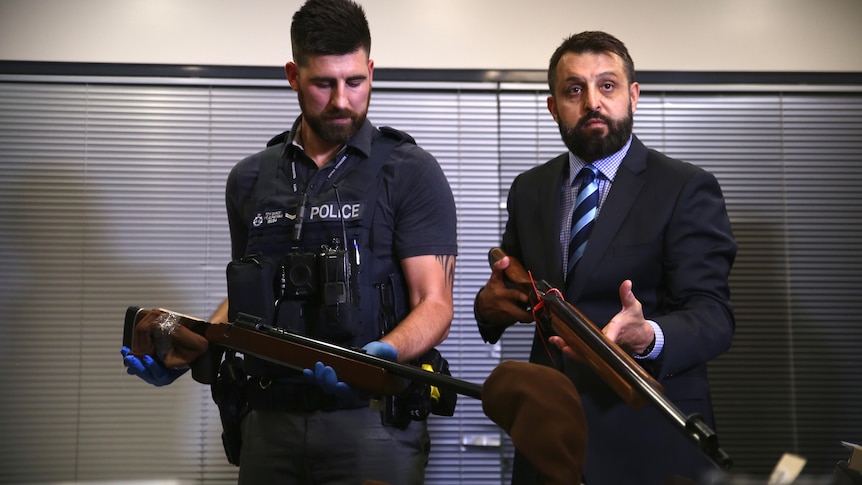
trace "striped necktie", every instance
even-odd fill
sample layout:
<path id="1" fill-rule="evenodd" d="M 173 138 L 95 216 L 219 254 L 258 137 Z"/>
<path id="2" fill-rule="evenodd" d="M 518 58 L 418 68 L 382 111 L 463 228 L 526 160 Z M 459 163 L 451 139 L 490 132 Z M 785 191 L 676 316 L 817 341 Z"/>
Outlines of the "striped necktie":
<path id="1" fill-rule="evenodd" d="M 575 203 L 572 219 L 568 252 L 568 262 L 566 278 L 567 282 L 571 280 L 576 266 L 584 251 L 597 214 L 599 195 L 597 178 L 598 170 L 590 164 L 582 168 L 580 174 L 582 178 L 580 188 Z"/>

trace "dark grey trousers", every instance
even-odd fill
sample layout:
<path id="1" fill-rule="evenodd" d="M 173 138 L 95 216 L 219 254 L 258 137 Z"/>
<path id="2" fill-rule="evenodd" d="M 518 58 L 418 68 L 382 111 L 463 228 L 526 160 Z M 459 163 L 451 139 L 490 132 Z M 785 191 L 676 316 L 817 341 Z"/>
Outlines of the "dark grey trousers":
<path id="1" fill-rule="evenodd" d="M 361 408 L 329 412 L 293 413 L 257 410 L 251 411 L 242 421 L 242 447 L 240 460 L 239 485 L 275 484 L 284 485 L 360 485 L 369 479 L 394 485 L 423 485 L 430 447 L 426 421 L 413 422 L 404 430 L 382 425 L 379 411 Z"/>

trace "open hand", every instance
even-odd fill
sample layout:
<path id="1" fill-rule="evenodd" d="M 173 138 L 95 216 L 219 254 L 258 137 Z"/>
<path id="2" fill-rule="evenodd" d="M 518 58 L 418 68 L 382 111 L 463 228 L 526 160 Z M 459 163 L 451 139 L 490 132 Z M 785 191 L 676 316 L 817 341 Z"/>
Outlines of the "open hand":
<path id="1" fill-rule="evenodd" d="M 654 329 L 644 317 L 641 303 L 637 300 L 632 291 L 632 280 L 626 280 L 620 285 L 619 294 L 622 308 L 602 329 L 603 334 L 610 340 L 616 343 L 627 352 L 638 354 L 643 353 L 652 342 L 655 337 Z M 583 361 L 582 357 L 559 336 L 552 336 L 547 340 L 563 352 L 563 354 L 574 360 Z"/>

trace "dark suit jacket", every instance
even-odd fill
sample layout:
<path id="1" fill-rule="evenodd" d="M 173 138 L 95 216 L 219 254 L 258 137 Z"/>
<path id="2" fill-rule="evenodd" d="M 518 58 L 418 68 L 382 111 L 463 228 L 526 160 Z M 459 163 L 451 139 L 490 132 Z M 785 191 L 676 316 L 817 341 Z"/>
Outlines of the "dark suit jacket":
<path id="1" fill-rule="evenodd" d="M 566 298 L 601 328 L 621 309 L 618 287 L 626 279 L 632 279 L 634 294 L 642 304 L 645 317 L 659 323 L 666 339 L 660 359 L 642 364 L 665 388 L 665 395 L 685 413 L 700 413 L 715 430 L 706 364 L 729 349 L 735 327 L 727 279 L 737 250 L 719 183 L 713 175 L 699 168 L 646 148 L 635 136 L 598 217 L 573 282 L 566 291 Z M 588 449 L 584 475 L 587 485 L 658 484 L 673 473 L 697 479 L 712 466 L 710 460 L 654 406 L 635 411 L 626 405 L 586 366 L 561 357 L 556 351 L 553 359 L 573 381 L 581 396 L 588 423 Z M 536 279 L 543 279 L 563 290 L 564 282 L 559 234 L 561 177 L 567 173 L 568 153 L 515 177 L 508 199 L 508 219 L 500 247 L 523 263 Z M 535 336 L 530 361 L 554 366 L 545 344 Z M 504 329 L 479 326 L 485 341 L 496 342 Z"/>

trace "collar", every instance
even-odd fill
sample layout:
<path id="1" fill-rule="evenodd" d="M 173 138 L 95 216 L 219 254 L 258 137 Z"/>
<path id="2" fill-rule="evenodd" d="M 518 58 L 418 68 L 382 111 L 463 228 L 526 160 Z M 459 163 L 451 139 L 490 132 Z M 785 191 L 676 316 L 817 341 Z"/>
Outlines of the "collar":
<path id="1" fill-rule="evenodd" d="M 620 150 L 604 158 L 597 160 L 592 163 L 605 178 L 611 182 L 613 181 L 622 161 L 625 157 L 632 143 L 632 134 Z M 581 169 L 588 164 L 569 151 L 569 171 L 568 180 L 569 186 L 573 185 L 576 178 Z"/>

